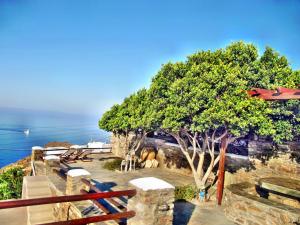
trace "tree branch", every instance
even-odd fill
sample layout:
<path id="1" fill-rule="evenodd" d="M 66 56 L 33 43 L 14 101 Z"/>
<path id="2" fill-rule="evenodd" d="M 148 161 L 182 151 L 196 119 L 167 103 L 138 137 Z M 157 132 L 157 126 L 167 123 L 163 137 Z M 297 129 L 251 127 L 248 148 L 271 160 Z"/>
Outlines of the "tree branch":
<path id="1" fill-rule="evenodd" d="M 227 128 L 224 133 L 222 135 L 215 139 L 215 141 L 218 141 L 227 135 Z"/>

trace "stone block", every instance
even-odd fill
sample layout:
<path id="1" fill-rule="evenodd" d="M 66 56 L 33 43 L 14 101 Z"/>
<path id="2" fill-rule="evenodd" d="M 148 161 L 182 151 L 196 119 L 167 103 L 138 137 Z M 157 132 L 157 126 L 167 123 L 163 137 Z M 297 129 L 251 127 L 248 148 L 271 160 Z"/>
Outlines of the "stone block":
<path id="1" fill-rule="evenodd" d="M 53 170 L 54 169 L 56 169 L 60 167 L 60 158 L 58 156 L 50 155 L 44 158 L 45 167 L 46 171 L 46 175 L 50 175 L 54 173 Z"/>
<path id="2" fill-rule="evenodd" d="M 66 193 L 68 195 L 73 195 L 80 194 L 81 189 L 88 191 L 89 191 L 89 187 L 82 182 L 82 178 L 89 180 L 91 179 L 91 175 L 87 170 L 81 169 L 72 169 L 67 172 L 67 176 Z"/>
<path id="3" fill-rule="evenodd" d="M 127 225 L 171 225 L 173 221 L 174 197 L 174 186 L 164 181 L 157 178 L 151 177 L 147 177 L 145 178 L 141 178 L 130 181 L 130 185 L 134 187 L 137 191 L 136 195 L 128 200 L 128 210 L 133 210 L 136 212 L 136 216 L 132 218 L 128 219 Z"/>
<path id="4" fill-rule="evenodd" d="M 45 149 L 39 146 L 33 146 L 32 148 L 31 161 L 41 161 L 43 158 L 43 149 Z"/>

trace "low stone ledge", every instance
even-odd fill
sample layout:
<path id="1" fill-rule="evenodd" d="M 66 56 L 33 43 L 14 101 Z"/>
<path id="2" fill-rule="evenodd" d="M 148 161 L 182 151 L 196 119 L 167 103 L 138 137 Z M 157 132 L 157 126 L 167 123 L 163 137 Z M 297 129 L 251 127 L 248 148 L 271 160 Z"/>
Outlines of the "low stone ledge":
<path id="1" fill-rule="evenodd" d="M 268 224 L 277 225 L 293 225 L 300 222 L 300 209 L 294 208 L 268 199 L 262 198 L 248 192 L 249 189 L 253 189 L 255 185 L 247 182 L 236 184 L 231 185 L 226 189 L 225 206 L 225 214 L 228 218 L 232 220 L 238 224 L 245 225 L 253 225 L 251 224 L 264 225 Z"/>
<path id="2" fill-rule="evenodd" d="M 44 157 L 45 168 L 46 170 L 46 175 L 50 175 L 54 173 L 54 171 L 52 170 L 59 168 L 60 166 L 60 157 L 56 156 L 51 155 L 53 156 L 48 156 Z"/>
<path id="3" fill-rule="evenodd" d="M 44 148 L 40 146 L 33 146 L 32 148 L 31 161 L 41 161 L 43 158 L 43 152 Z"/>

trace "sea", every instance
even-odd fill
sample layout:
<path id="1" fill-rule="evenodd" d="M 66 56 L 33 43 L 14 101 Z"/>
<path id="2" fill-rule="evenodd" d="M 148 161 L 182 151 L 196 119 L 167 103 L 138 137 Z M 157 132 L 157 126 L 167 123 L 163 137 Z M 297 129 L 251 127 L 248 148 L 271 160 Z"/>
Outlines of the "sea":
<path id="1" fill-rule="evenodd" d="M 31 154 L 31 148 L 34 146 L 43 146 L 49 142 L 56 141 L 66 141 L 75 144 L 86 144 L 91 141 L 99 141 L 108 143 L 110 138 L 110 133 L 103 131 L 98 128 L 98 121 L 100 117 L 83 115 L 52 112 L 30 110 L 16 109 L 0 108 L 0 168 L 23 158 Z M 26 134 L 25 130 L 29 130 L 29 134 Z"/>

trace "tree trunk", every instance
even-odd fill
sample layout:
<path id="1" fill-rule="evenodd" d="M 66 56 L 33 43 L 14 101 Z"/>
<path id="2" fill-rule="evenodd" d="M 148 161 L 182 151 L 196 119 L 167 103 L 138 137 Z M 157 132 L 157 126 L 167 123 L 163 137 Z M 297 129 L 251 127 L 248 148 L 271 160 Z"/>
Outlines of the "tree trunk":
<path id="1" fill-rule="evenodd" d="M 222 201 L 224 185 L 225 166 L 225 160 L 226 156 L 225 156 L 228 142 L 227 144 L 228 139 L 227 136 L 226 136 L 221 139 L 221 145 L 220 156 L 218 178 L 217 193 L 217 197 L 218 205 L 221 205 Z"/>

